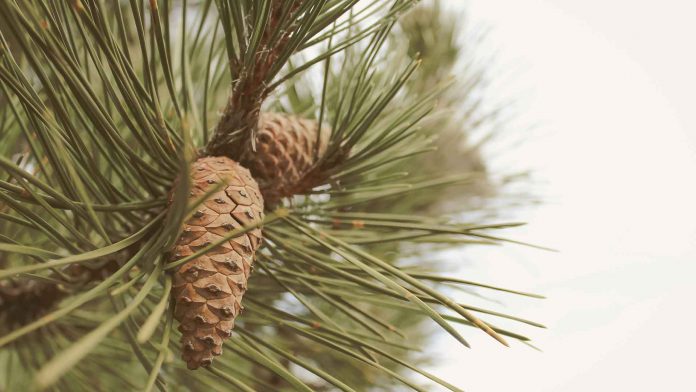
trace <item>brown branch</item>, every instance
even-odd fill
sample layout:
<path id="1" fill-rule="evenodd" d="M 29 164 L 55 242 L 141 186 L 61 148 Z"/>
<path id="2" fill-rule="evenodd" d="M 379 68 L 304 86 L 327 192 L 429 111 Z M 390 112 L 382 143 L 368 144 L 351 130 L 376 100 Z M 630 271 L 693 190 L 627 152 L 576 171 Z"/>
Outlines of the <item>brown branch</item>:
<path id="1" fill-rule="evenodd" d="M 236 73 L 233 69 L 233 75 L 238 72 L 238 77 L 233 82 L 230 95 L 220 120 L 206 149 L 206 155 L 223 156 L 238 160 L 245 151 L 255 150 L 255 137 L 262 103 L 270 93 L 267 83 L 272 78 L 279 68 L 276 63 L 287 47 L 297 25 L 294 19 L 303 0 L 293 0 L 288 11 L 284 11 L 283 6 L 287 1 L 275 0 L 272 5 L 270 16 L 260 39 L 259 50 L 254 54 L 253 65 L 249 68 L 244 64 Z"/>

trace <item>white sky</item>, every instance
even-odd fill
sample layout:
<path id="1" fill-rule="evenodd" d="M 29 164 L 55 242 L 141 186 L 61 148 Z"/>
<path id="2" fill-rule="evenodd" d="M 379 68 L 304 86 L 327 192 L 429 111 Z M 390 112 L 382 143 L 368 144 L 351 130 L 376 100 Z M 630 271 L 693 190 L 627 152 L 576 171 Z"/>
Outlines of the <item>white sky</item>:
<path id="1" fill-rule="evenodd" d="M 612 0 L 470 0 L 467 7 L 470 21 L 491 27 L 488 43 L 499 52 L 498 64 L 511 69 L 514 76 L 496 85 L 496 97 L 522 100 L 521 124 L 541 123 L 533 137 L 496 163 L 502 168 L 531 167 L 545 187 L 542 192 L 548 203 L 523 215 L 530 225 L 507 233 L 512 237 L 561 249 L 561 253 L 553 254 L 515 246 L 476 249 L 449 256 L 466 260 L 462 275 L 470 279 L 541 293 L 550 298 L 542 300 L 496 297 L 505 303 L 486 305 L 547 324 L 548 330 L 521 329 L 533 337 L 542 354 L 518 343 L 506 349 L 475 330 L 464 330 L 474 348 L 462 350 L 450 337 L 442 336 L 436 348 L 441 362 L 432 371 L 471 391 L 696 391 L 695 361 L 696 342 L 691 335 L 696 329 L 696 69 L 696 2 L 689 0 L 644 1 Z"/>

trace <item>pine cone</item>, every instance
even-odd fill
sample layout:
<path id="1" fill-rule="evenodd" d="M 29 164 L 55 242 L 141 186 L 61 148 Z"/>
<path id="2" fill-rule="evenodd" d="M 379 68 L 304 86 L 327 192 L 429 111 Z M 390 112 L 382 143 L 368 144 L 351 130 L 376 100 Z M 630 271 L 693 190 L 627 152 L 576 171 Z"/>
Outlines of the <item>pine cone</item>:
<path id="1" fill-rule="evenodd" d="M 190 369 L 211 365 L 214 356 L 221 355 L 223 340 L 231 335 L 235 319 L 242 311 L 241 300 L 245 291 L 255 253 L 262 241 L 261 228 L 257 228 L 233 238 L 207 253 L 180 266 L 174 276 L 174 294 L 176 301 L 175 317 L 180 323 L 179 329 L 182 333 L 183 358 Z M 207 246 L 220 240 L 229 232 L 257 222 L 263 219 L 263 201 L 257 184 L 248 170 L 227 157 L 203 157 L 194 162 L 191 168 L 192 187 L 189 200 L 193 203 L 218 184 L 223 183 L 224 187 L 205 200 L 186 223 L 174 250 L 174 258 L 186 257 Z"/>
<path id="2" fill-rule="evenodd" d="M 256 142 L 256 152 L 249 152 L 242 157 L 241 163 L 248 168 L 259 183 L 260 189 L 266 203 L 273 205 L 283 198 L 298 194 L 305 193 L 318 185 L 322 179 L 317 176 L 315 168 L 316 159 L 322 156 L 326 151 L 330 135 L 330 129 L 322 126 L 320 140 L 318 140 L 319 126 L 317 121 L 305 119 L 292 115 L 277 113 L 260 113 Z"/>
<path id="3" fill-rule="evenodd" d="M 7 327 L 13 328 L 23 326 L 38 319 L 49 312 L 71 292 L 61 285 L 51 282 L 18 277 L 0 281 L 0 334 Z M 81 265 L 77 264 L 72 264 L 63 269 L 63 273 L 71 277 L 74 285 L 85 284 L 101 280 L 118 270 L 120 265 L 117 260 L 132 253 L 132 248 L 127 248 L 115 255 L 110 255 L 99 263 Z M 53 277 L 60 279 L 56 272 Z M 0 268 L 3 264 L 0 259 Z"/>
<path id="4" fill-rule="evenodd" d="M 26 324 L 37 319 L 45 314 L 64 298 L 66 294 L 58 285 L 35 280 L 17 278 L 0 281 L 0 332 L 5 332 L 6 327 L 12 329 Z"/>

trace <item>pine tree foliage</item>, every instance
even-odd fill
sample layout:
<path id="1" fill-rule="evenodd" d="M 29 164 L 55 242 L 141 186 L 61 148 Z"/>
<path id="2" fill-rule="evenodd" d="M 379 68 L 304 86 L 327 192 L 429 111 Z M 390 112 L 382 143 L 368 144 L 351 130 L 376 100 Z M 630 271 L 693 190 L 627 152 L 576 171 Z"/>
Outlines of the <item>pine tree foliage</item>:
<path id="1" fill-rule="evenodd" d="M 424 380 L 455 391 L 459 388 L 421 369 L 408 353 L 418 350 L 400 328 L 403 320 L 428 319 L 465 347 L 464 325 L 504 343 L 528 338 L 485 321 L 491 315 L 538 326 L 529 321 L 456 302 L 445 294 L 444 284 L 529 294 L 406 267 L 384 250 L 398 251 L 409 244 L 497 243 L 505 240 L 493 233 L 517 223 L 460 222 L 426 213 L 442 188 L 469 183 L 476 174 L 438 170 L 411 176 L 402 169 L 431 153 L 437 131 L 426 127 L 447 84 L 438 79 L 417 85 L 420 60 L 399 43 L 397 22 L 416 2 L 405 0 L 153 0 L 105 1 L 99 0 L 41 1 L 8 0 L 0 2 L 0 316 L 0 389 L 11 391 L 31 388 L 72 391 L 117 390 L 363 390 L 379 380 L 425 391 Z M 261 112 L 285 113 L 311 119 L 330 131 L 322 154 L 316 154 L 312 170 L 321 173 L 319 184 L 267 206 L 264 221 L 234 229 L 220 240 L 182 258 L 171 254 L 184 224 L 208 194 L 190 204 L 190 163 L 201 155 L 226 156 L 236 160 L 262 153 L 256 142 Z M 172 291 L 174 271 L 189 261 L 212 251 L 223 242 L 261 227 L 264 237 L 233 333 L 212 365 L 192 372 L 179 357 L 181 346 Z M 329 366 L 348 370 L 334 373 Z"/>

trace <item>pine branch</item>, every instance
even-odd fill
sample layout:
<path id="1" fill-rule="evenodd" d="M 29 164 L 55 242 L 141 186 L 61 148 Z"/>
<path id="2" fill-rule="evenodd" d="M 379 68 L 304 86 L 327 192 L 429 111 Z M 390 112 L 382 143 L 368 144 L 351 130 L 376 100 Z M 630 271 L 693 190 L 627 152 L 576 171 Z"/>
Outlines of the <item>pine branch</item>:
<path id="1" fill-rule="evenodd" d="M 413 5 L 413 1 L 337 0 L 233 0 L 108 2 L 98 0 L 30 2 L 0 1 L 0 139 L 0 279 L 6 282 L 0 292 L 2 317 L 22 316 L 21 325 L 7 325 L 0 336 L 0 365 L 9 375 L 0 388 L 23 391 L 31 384 L 65 390 L 125 389 L 254 390 L 273 388 L 363 390 L 381 383 L 391 390 L 397 382 L 416 390 L 428 389 L 404 374 L 411 373 L 455 391 L 457 387 L 422 370 L 414 354 L 423 338 L 422 323 L 431 320 L 464 344 L 462 326 L 482 329 L 498 340 L 527 341 L 525 335 L 493 325 L 481 318 L 501 318 L 538 327 L 542 325 L 448 296 L 450 285 L 536 296 L 441 273 L 422 252 L 465 244 L 499 244 L 507 239 L 492 232 L 517 224 L 463 223 L 429 214 L 444 199 L 440 190 L 455 185 L 460 194 L 472 192 L 466 186 L 486 173 L 427 171 L 427 160 L 441 162 L 445 157 L 431 154 L 438 129 L 436 117 L 449 82 L 429 74 L 446 71 L 408 52 L 397 19 Z M 311 165 L 302 174 L 307 183 L 266 206 L 266 219 L 234 228 L 178 258 L 168 253 L 180 239 L 182 224 L 213 201 L 217 186 L 200 195 L 188 166 L 200 154 L 223 154 L 247 163 L 262 153 L 256 129 L 260 110 L 301 116 L 314 124 L 315 144 L 304 149 Z M 173 289 L 180 267 L 216 254 L 222 246 L 262 227 L 267 242 L 257 252 L 257 261 L 234 333 L 210 371 L 189 372 L 181 360 L 169 361 L 181 348 Z M 442 54 L 424 35 L 407 38 Z M 478 108 L 474 99 L 464 112 L 474 118 Z M 417 268 L 403 265 L 406 254 L 418 260 Z M 26 300 L 34 298 L 35 312 L 24 312 Z M 464 89 L 478 88 L 480 79 L 473 76 Z M 219 124 L 214 106 L 225 102 Z"/>
<path id="2" fill-rule="evenodd" d="M 229 60 L 233 83 L 229 99 L 208 148 L 209 154 L 236 157 L 241 155 L 239 151 L 246 148 L 247 139 L 251 144 L 251 148 L 255 150 L 255 131 L 259 118 L 261 104 L 270 92 L 266 82 L 272 79 L 282 66 L 280 59 L 283 54 L 293 51 L 292 43 L 301 42 L 297 39 L 290 40 L 300 33 L 299 27 L 313 23 L 316 9 L 320 10 L 324 2 L 315 2 L 314 7 L 310 7 L 312 2 L 299 0 L 281 1 L 276 0 L 259 3 L 247 3 L 247 7 L 243 7 L 242 2 L 227 3 L 222 1 L 218 3 L 226 33 Z M 231 27 L 226 20 L 234 20 L 235 32 Z M 249 21 L 241 15 L 253 15 L 253 19 Z M 239 54 L 230 48 L 239 47 Z M 233 36 L 237 38 L 236 42 L 231 42 Z M 304 23 L 304 18 L 310 18 Z"/>

